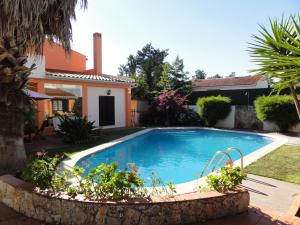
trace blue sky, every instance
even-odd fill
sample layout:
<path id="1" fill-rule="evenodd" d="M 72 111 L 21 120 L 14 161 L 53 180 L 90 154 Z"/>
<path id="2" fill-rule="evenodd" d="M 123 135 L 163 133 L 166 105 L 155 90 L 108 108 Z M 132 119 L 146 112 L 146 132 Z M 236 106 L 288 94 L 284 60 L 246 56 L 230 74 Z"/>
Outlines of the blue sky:
<path id="1" fill-rule="evenodd" d="M 119 65 L 125 63 L 129 54 L 134 54 L 146 44 L 151 42 L 155 48 L 169 49 L 168 61 L 172 62 L 177 55 L 184 59 L 186 69 L 193 76 L 195 69 L 202 69 L 209 75 L 219 74 L 225 76 L 235 71 L 239 76 L 249 75 L 248 71 L 254 67 L 246 51 L 247 47 L 247 42 L 251 41 L 251 34 L 257 34 L 258 24 L 268 25 L 268 17 L 273 18 L 300 12 L 300 0 L 295 0 L 146 0 L 90 0 L 87 11 L 77 10 L 77 21 L 73 23 L 73 49 L 87 55 L 88 59 L 88 67 L 92 69 L 92 33 L 97 32 L 102 33 L 103 43 L 103 72 L 109 74 L 117 74 Z"/>

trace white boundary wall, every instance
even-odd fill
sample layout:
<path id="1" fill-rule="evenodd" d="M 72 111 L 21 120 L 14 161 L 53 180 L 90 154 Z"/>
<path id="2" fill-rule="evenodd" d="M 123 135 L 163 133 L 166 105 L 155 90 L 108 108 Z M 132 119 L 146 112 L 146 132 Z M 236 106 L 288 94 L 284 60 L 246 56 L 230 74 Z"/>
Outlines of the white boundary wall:
<path id="1" fill-rule="evenodd" d="M 231 111 L 227 117 L 223 120 L 218 121 L 218 122 L 216 125 L 216 127 L 221 128 L 233 129 L 235 126 L 235 114 L 236 110 L 235 106 L 231 106 Z M 280 130 L 279 129 L 277 125 L 275 123 L 271 122 L 263 122 L 263 130 L 266 131 L 276 132 Z M 299 124 L 289 130 L 291 132 L 300 133 L 300 122 Z M 196 112 L 197 112 L 197 106 L 195 105 L 189 105 L 188 107 L 192 109 Z"/>

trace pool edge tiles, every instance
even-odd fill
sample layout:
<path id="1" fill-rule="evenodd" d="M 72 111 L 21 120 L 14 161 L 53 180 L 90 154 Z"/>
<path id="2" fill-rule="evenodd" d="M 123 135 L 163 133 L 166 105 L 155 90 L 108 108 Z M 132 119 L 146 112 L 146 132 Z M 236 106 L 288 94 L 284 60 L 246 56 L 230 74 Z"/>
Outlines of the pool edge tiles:
<path id="1" fill-rule="evenodd" d="M 165 127 L 161 128 L 148 128 L 144 130 L 135 133 L 104 144 L 99 145 L 94 147 L 72 155 L 67 159 L 61 162 L 57 168 L 57 172 L 59 173 L 66 169 L 73 167 L 79 161 L 83 158 L 94 153 L 102 151 L 119 144 L 130 140 L 154 130 L 193 130 L 197 129 L 202 130 L 211 130 L 235 133 L 241 133 L 246 134 L 257 135 L 265 137 L 272 138 L 272 142 L 262 147 L 255 150 L 244 157 L 244 166 L 246 166 L 274 150 L 282 145 L 287 142 L 287 138 L 277 133 L 262 133 L 243 131 L 228 130 L 212 128 L 196 127 Z M 200 179 L 196 179 L 191 181 L 176 184 L 177 194 L 192 192 L 200 185 L 204 185 L 205 177 Z M 234 165 L 240 165 L 240 159 L 234 161 Z"/>

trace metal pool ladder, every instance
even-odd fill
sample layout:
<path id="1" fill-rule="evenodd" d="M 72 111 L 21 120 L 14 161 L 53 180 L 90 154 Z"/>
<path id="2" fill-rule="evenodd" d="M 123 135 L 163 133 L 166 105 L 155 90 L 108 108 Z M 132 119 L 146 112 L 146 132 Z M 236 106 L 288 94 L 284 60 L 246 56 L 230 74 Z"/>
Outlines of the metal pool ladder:
<path id="1" fill-rule="evenodd" d="M 233 147 L 231 147 L 223 151 L 218 151 L 214 154 L 210 160 L 206 165 L 202 172 L 200 177 L 203 177 L 204 173 L 208 170 L 209 166 L 214 162 L 217 156 L 221 155 L 221 159 L 220 157 L 218 161 L 217 160 L 213 167 L 211 171 L 212 173 L 218 165 L 223 162 L 225 156 L 227 156 L 229 160 L 233 161 L 229 153 L 232 151 L 235 151 L 239 153 L 241 161 L 241 167 L 243 170 L 243 156 L 242 152 L 238 149 Z"/>

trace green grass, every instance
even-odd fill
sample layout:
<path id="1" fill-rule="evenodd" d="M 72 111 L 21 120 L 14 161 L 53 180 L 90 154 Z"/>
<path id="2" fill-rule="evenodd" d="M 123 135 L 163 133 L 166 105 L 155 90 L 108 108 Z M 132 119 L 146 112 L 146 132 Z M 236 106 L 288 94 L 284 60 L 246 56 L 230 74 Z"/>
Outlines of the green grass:
<path id="1" fill-rule="evenodd" d="M 250 165 L 246 169 L 247 173 L 273 178 L 279 180 L 300 184 L 300 146 L 296 146 L 284 145 Z"/>
<path id="2" fill-rule="evenodd" d="M 56 148 L 46 149 L 47 153 L 47 155 L 52 156 L 59 155 L 63 155 L 68 156 L 75 153 L 94 147 L 98 145 L 106 143 L 117 139 L 131 134 L 140 131 L 144 129 L 145 128 L 131 128 L 127 129 L 115 130 L 106 131 L 102 131 L 100 137 L 95 141 L 89 144 L 83 145 L 72 145 L 65 147 L 60 147 Z"/>

